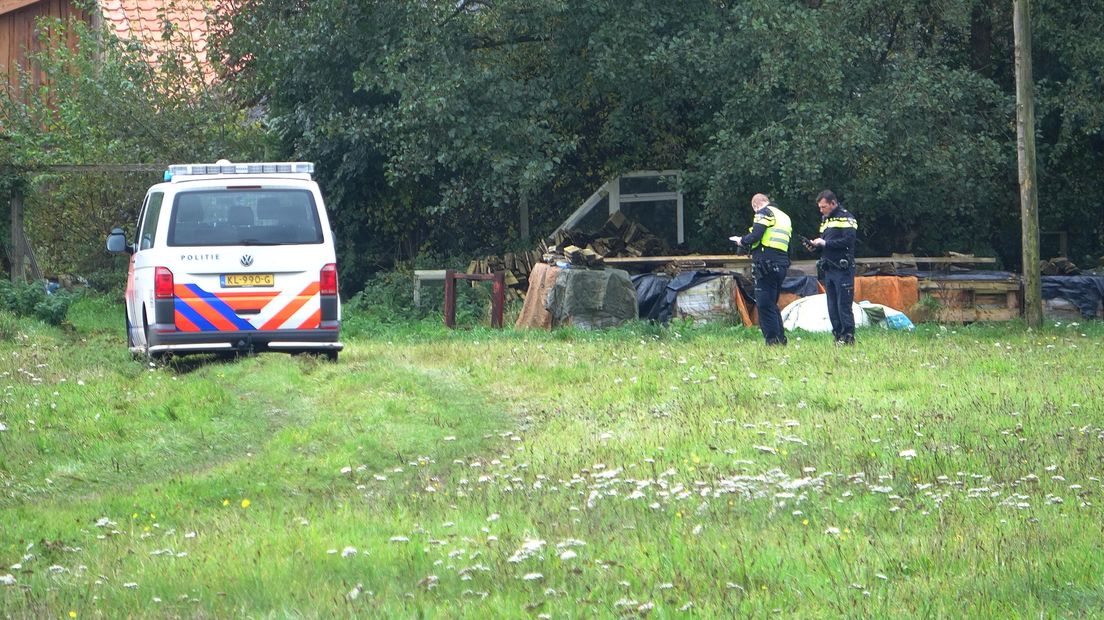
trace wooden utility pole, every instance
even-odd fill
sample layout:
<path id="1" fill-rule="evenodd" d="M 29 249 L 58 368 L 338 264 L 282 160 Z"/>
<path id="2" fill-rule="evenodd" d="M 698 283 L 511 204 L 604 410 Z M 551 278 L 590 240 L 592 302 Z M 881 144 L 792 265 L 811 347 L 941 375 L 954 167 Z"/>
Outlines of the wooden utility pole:
<path id="1" fill-rule="evenodd" d="M 1039 244 L 1038 198 L 1036 180 L 1036 165 L 1034 109 L 1034 93 L 1032 69 L 1030 13 L 1030 0 L 1014 0 L 1014 24 L 1017 118 L 1017 142 L 1022 232 L 1022 262 L 1025 318 L 1029 327 L 1038 327 L 1042 322 L 1041 283 L 1039 264 L 1040 255 Z"/>
<path id="2" fill-rule="evenodd" d="M 11 270 L 10 277 L 12 282 L 19 283 L 25 283 L 24 257 L 26 252 L 23 243 L 23 221 L 24 213 L 22 192 L 17 189 L 12 189 L 10 196 L 11 226 Z"/>
<path id="3" fill-rule="evenodd" d="M 529 210 L 528 203 L 528 193 L 523 193 L 520 197 L 519 205 L 520 227 L 520 241 L 528 244 L 530 232 Z"/>

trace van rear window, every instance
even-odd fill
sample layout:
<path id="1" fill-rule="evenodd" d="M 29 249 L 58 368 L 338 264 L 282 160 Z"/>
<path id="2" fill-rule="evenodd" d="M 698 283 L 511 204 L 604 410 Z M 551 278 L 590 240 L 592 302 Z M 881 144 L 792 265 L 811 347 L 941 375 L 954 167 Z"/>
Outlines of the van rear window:
<path id="1" fill-rule="evenodd" d="M 255 189 L 230 191 L 221 189 L 210 191 L 199 190 L 180 193 L 175 197 L 168 234 L 168 246 L 274 245 L 297 244 L 319 244 L 323 242 L 321 225 L 311 192 L 299 190 L 269 190 Z"/>

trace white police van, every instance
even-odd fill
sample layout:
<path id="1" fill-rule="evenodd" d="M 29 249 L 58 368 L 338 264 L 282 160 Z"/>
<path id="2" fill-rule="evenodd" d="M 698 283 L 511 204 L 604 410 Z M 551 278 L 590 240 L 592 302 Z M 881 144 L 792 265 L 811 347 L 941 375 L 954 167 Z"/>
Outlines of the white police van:
<path id="1" fill-rule="evenodd" d="M 127 338 L 131 353 L 156 358 L 169 354 L 260 351 L 321 352 L 334 361 L 343 346 L 339 339 L 340 311 L 334 243 L 321 193 L 312 178 L 313 164 L 304 162 L 235 164 L 222 160 L 214 164 L 170 165 L 164 182 L 149 188 L 140 211 L 133 243 L 128 241 L 122 228 L 113 229 L 107 239 L 107 251 L 131 254 L 125 294 Z"/>

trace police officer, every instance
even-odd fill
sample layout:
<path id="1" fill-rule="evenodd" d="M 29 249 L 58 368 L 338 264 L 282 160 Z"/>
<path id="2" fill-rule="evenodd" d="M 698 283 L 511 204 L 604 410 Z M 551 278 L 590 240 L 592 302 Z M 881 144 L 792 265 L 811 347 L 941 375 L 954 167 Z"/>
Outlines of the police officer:
<path id="1" fill-rule="evenodd" d="M 792 230 L 790 218 L 764 194 L 756 194 L 751 201 L 754 218 L 752 227 L 747 235 L 729 237 L 737 244 L 750 250 L 755 281 L 755 300 L 760 326 L 767 345 L 786 345 L 787 341 L 779 309 L 777 304 L 783 280 L 790 265 L 788 250 Z"/>
<path id="2" fill-rule="evenodd" d="M 817 195 L 817 206 L 822 216 L 819 237 L 810 241 L 810 245 L 823 251 L 817 266 L 824 282 L 832 330 L 837 344 L 854 344 L 854 318 L 852 309 L 854 294 L 855 260 L 855 249 L 857 222 L 854 216 L 843 208 L 831 190 L 824 190 Z"/>

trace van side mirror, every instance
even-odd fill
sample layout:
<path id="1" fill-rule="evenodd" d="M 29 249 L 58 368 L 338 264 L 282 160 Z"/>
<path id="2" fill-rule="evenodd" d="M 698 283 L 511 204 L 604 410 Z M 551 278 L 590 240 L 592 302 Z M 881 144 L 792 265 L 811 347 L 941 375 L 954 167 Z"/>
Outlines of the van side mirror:
<path id="1" fill-rule="evenodd" d="M 133 245 L 127 243 L 126 237 L 123 229 L 115 226 L 107 237 L 106 246 L 107 251 L 113 253 L 122 253 L 133 254 L 135 250 Z"/>

